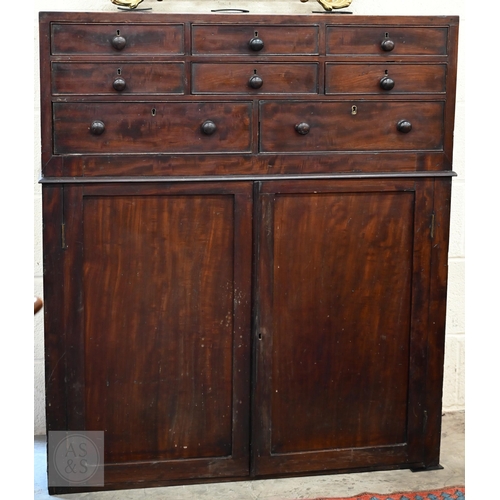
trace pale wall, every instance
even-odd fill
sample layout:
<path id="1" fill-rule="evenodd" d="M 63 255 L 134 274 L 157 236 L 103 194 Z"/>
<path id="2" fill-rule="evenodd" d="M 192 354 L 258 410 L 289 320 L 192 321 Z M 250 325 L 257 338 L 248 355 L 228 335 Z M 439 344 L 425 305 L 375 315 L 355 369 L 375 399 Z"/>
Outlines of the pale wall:
<path id="1" fill-rule="evenodd" d="M 355 14 L 422 15 L 459 15 L 461 19 L 461 39 L 459 54 L 459 70 L 455 135 L 454 168 L 458 175 L 453 182 L 451 234 L 449 261 L 449 283 L 444 393 L 443 402 L 445 411 L 461 410 L 465 409 L 464 381 L 465 313 L 465 237 L 464 233 L 465 207 L 465 153 L 464 149 L 465 109 L 464 33 L 466 23 L 464 2 L 455 0 L 354 0 L 350 8 Z M 35 222 L 34 251 L 34 295 L 42 296 L 41 205 L 41 191 L 37 181 L 40 176 L 40 160 L 38 156 L 40 149 L 38 76 L 38 11 L 88 11 L 116 10 L 109 0 L 35 0 L 34 25 L 35 59 L 35 121 L 34 218 Z M 298 0 L 268 0 L 264 2 L 257 0 L 199 0 L 195 2 L 167 0 L 159 4 L 154 0 L 145 0 L 143 6 L 156 8 L 161 5 L 162 10 L 193 12 L 207 12 L 216 7 L 258 8 L 271 13 L 290 12 L 306 13 L 317 9 L 313 0 L 303 4 Z M 34 435 L 45 433 L 44 404 L 43 333 L 42 314 L 35 316 L 34 377 Z"/>

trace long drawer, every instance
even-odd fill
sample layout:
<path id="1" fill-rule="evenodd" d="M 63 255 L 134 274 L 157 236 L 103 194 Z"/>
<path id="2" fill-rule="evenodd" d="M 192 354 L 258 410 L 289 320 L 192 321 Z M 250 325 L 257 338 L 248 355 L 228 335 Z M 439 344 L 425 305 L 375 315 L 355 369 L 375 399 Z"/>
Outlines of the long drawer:
<path id="1" fill-rule="evenodd" d="M 251 146 L 252 102 L 241 102 L 235 103 L 222 102 L 94 103 L 55 103 L 53 107 L 54 137 L 54 154 L 157 153 L 166 152 L 171 153 L 250 152 Z"/>
<path id="2" fill-rule="evenodd" d="M 326 152 L 330 151 L 433 150 L 443 150 L 443 124 L 444 102 L 388 102 L 372 101 L 350 102 L 262 101 L 260 105 L 260 152 Z"/>
<path id="3" fill-rule="evenodd" d="M 53 95 L 62 94 L 86 94 L 90 95 L 109 94 L 184 94 L 185 66 L 183 62 L 141 63 L 117 61 L 116 63 L 107 62 L 103 63 L 96 62 L 86 63 L 58 62 L 52 63 L 52 91 Z"/>
<path id="4" fill-rule="evenodd" d="M 143 24 L 78 24 L 62 24 L 54 23 L 52 27 L 51 40 L 51 55 L 151 55 L 184 54 L 184 24 Z"/>

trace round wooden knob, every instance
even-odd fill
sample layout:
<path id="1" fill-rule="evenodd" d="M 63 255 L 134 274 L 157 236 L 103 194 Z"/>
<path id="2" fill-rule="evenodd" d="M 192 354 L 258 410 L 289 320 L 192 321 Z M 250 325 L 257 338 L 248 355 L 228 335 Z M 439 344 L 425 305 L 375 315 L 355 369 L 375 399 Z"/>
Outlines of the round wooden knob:
<path id="1" fill-rule="evenodd" d="M 90 127 L 90 131 L 92 135 L 101 135 L 105 130 L 105 124 L 100 120 L 96 120 L 91 123 Z"/>
<path id="2" fill-rule="evenodd" d="M 249 79 L 248 84 L 249 86 L 254 89 L 258 89 L 262 87 L 263 83 L 263 79 L 259 76 L 258 75 L 254 75 Z"/>
<path id="3" fill-rule="evenodd" d="M 381 43 L 381 47 L 383 50 L 388 52 L 393 50 L 395 46 L 395 42 L 392 40 L 388 38 L 385 38 Z"/>
<path id="4" fill-rule="evenodd" d="M 126 84 L 125 80 L 121 77 L 117 77 L 114 81 L 113 84 L 113 88 L 118 91 L 122 91 L 125 89 L 126 85 Z"/>
<path id="5" fill-rule="evenodd" d="M 259 51 L 263 49 L 264 45 L 264 44 L 263 40 L 257 37 L 253 37 L 249 42 L 249 48 L 254 51 Z"/>
<path id="6" fill-rule="evenodd" d="M 216 132 L 217 128 L 215 123 L 214 122 L 210 120 L 206 120 L 201 126 L 201 131 L 206 135 L 211 135 Z"/>
<path id="7" fill-rule="evenodd" d="M 388 91 L 393 89 L 395 84 L 394 80 L 386 76 L 380 80 L 380 85 L 381 89 Z"/>
<path id="8" fill-rule="evenodd" d="M 397 125 L 397 129 L 399 132 L 406 133 L 410 132 L 412 129 L 412 123 L 406 120 L 400 120 Z"/>
<path id="9" fill-rule="evenodd" d="M 303 122 L 296 124 L 295 127 L 296 132 L 301 135 L 306 135 L 309 133 L 310 129 L 310 125 L 304 122 Z"/>
<path id="10" fill-rule="evenodd" d="M 115 35 L 117 36 L 114 36 L 111 42 L 112 46 L 117 50 L 122 50 L 126 45 L 126 40 L 123 36 L 119 35 Z"/>

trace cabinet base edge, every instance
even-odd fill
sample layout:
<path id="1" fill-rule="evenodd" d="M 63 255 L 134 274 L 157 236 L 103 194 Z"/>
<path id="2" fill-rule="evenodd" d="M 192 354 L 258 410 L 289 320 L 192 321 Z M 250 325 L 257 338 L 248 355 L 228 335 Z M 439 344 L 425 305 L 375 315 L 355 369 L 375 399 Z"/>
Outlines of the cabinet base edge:
<path id="1" fill-rule="evenodd" d="M 444 469 L 443 465 L 438 464 L 436 465 L 425 467 L 426 466 L 414 467 L 410 468 L 410 471 L 414 473 L 421 472 L 426 472 L 440 470 Z"/>

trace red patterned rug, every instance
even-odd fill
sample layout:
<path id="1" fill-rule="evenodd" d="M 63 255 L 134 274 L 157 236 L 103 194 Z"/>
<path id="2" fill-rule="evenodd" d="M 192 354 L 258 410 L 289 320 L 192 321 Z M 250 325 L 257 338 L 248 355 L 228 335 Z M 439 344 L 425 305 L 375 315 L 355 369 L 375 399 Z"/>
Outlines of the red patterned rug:
<path id="1" fill-rule="evenodd" d="M 401 492 L 389 494 L 365 493 L 349 497 L 325 497 L 315 499 L 317 500 L 465 500 L 465 487 L 450 487 L 445 489 L 411 492 Z"/>

